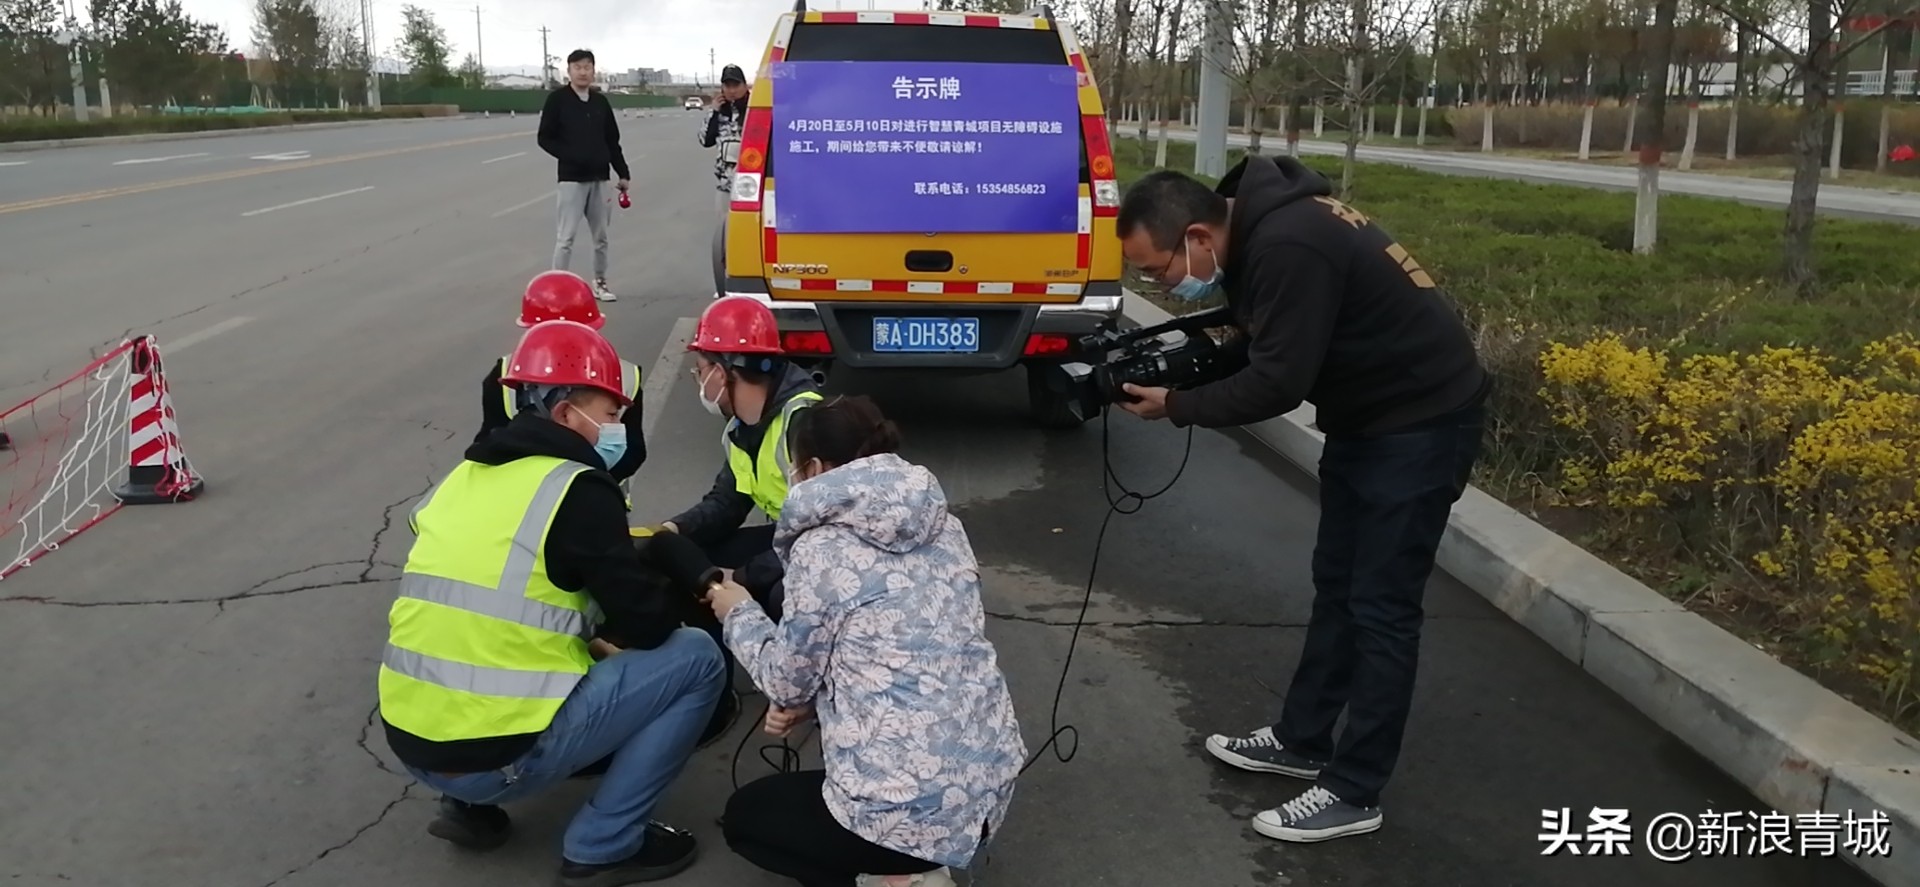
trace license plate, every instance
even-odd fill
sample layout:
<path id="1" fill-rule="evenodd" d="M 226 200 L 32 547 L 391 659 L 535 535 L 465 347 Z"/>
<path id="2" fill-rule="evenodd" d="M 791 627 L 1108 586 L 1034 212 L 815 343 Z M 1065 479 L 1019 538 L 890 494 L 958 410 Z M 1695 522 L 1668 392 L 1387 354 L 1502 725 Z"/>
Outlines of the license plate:
<path id="1" fill-rule="evenodd" d="M 939 353 L 974 353 L 980 349 L 979 322 L 978 318 L 902 318 L 880 317 L 873 320 L 873 343 L 875 351 L 886 352 Z"/>

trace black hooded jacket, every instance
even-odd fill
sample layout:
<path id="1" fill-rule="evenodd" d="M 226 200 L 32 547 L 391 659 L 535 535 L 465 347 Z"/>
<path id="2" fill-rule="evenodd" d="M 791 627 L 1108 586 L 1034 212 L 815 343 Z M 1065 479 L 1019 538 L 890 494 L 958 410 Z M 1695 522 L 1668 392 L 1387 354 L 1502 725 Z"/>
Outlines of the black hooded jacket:
<path id="1" fill-rule="evenodd" d="M 686 597 L 662 573 L 643 564 L 629 533 L 625 500 L 609 473 L 597 468 L 578 475 L 557 507 L 546 538 L 546 570 L 554 584 L 568 591 L 585 590 L 603 611 L 606 620 L 599 634 L 617 646 L 647 650 L 660 646 L 681 623 Z M 539 733 L 447 742 L 430 742 L 386 723 L 388 744 L 400 761 L 428 772 L 481 773 L 508 765 L 533 746 Z M 521 413 L 505 426 L 468 447 L 464 459 L 486 465 L 502 465 L 527 456 L 557 457 L 595 466 L 601 462 L 589 442 L 570 429 L 532 413 Z"/>
<path id="2" fill-rule="evenodd" d="M 730 462 L 723 459 L 713 487 L 703 499 L 671 520 L 682 535 L 704 546 L 716 545 L 741 528 L 756 507 L 751 497 L 738 491 Z M 790 363 L 763 411 L 765 418 L 757 426 L 741 423 L 729 433 L 729 440 L 745 452 L 757 456 L 770 418 L 778 415 L 792 397 L 804 391 L 818 391 L 818 383 L 810 372 Z M 735 571 L 735 582 L 751 591 L 760 592 L 771 588 L 784 574 L 777 556 L 769 549 Z"/>
<path id="3" fill-rule="evenodd" d="M 1250 156 L 1223 177 L 1216 191 L 1232 200 L 1223 284 L 1231 313 L 1246 336 L 1248 366 L 1223 380 L 1168 395 L 1168 415 L 1173 424 L 1224 428 L 1258 422 L 1289 412 L 1305 401 L 1315 404 L 1318 428 L 1328 435 L 1373 435 L 1407 429 L 1480 404 L 1491 384 L 1462 318 L 1441 288 L 1389 234 L 1356 210 L 1333 198 L 1329 180 L 1291 157 Z"/>

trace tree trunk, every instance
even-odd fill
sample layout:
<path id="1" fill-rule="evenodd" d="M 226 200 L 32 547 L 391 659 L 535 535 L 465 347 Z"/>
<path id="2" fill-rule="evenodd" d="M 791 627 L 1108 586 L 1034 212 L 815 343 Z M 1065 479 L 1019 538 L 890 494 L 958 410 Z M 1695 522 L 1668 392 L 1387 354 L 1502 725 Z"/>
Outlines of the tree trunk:
<path id="1" fill-rule="evenodd" d="M 1664 127 L 1668 88 L 1668 76 L 1673 54 L 1674 24 L 1678 0 L 1657 0 L 1651 53 L 1644 59 L 1647 81 L 1647 101 L 1644 108 L 1646 119 L 1641 127 L 1644 132 L 1639 148 L 1633 250 L 1639 254 L 1651 254 L 1656 248 L 1658 227 L 1659 175 L 1664 142 Z"/>
<path id="2" fill-rule="evenodd" d="M 1881 68 L 1882 84 L 1882 99 L 1879 117 L 1879 137 L 1876 164 L 1876 172 L 1882 175 L 1887 174 L 1890 149 L 1891 106 L 1893 99 L 1891 41 L 1892 31 L 1882 32 L 1881 39 L 1883 43 L 1883 59 Z"/>
<path id="3" fill-rule="evenodd" d="M 1795 173 L 1785 219 L 1783 249 L 1783 269 L 1787 282 L 1800 300 L 1811 301 L 1817 294 L 1817 283 L 1812 254 L 1812 244 L 1821 174 L 1821 154 L 1827 129 L 1834 56 L 1831 0 L 1809 0 L 1810 37 L 1807 54 L 1801 61 L 1802 102 L 1793 147 Z"/>
<path id="4" fill-rule="evenodd" d="M 1736 49 L 1731 102 L 1729 106 L 1729 120 L 1726 140 L 1725 159 L 1730 163 L 1737 159 L 1740 116 L 1746 91 L 1746 69 L 1750 43 L 1750 34 L 1744 25 L 1736 23 Z"/>
<path id="5" fill-rule="evenodd" d="M 1340 187 L 1340 199 L 1350 199 L 1361 125 L 1371 126 L 1371 112 L 1367 118 L 1367 123 L 1362 125 L 1360 115 L 1364 89 L 1362 64 L 1367 50 L 1368 0 L 1351 0 L 1352 20 L 1352 42 L 1347 62 L 1345 100 L 1348 121 Z"/>
<path id="6" fill-rule="evenodd" d="M 1305 85 L 1308 81 L 1308 71 L 1305 61 L 1305 48 L 1307 44 L 1310 4 L 1314 0 L 1295 0 L 1289 34 L 1294 56 L 1293 72 L 1294 84 L 1289 96 L 1289 107 L 1286 117 L 1286 140 L 1289 155 L 1298 157 L 1301 122 L 1305 115 L 1307 104 Z M 1320 124 L 1316 106 L 1315 135 L 1319 136 Z"/>

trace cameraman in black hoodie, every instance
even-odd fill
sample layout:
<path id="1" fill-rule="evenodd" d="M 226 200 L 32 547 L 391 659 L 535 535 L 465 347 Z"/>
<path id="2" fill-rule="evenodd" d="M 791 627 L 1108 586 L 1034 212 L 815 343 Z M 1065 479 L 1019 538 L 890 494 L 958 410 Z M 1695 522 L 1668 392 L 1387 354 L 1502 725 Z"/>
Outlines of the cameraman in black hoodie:
<path id="1" fill-rule="evenodd" d="M 1399 755 L 1414 688 L 1426 584 L 1453 504 L 1463 493 L 1480 450 L 1489 380 L 1462 319 L 1435 281 L 1400 244 L 1363 214 L 1332 197 L 1328 179 L 1291 158 L 1251 156 L 1230 171 L 1215 190 L 1176 171 L 1154 172 L 1131 187 L 1119 211 L 1118 228 L 1127 261 L 1192 302 L 1223 294 L 1246 349 L 1246 367 L 1223 380 L 1182 390 L 1125 386 L 1136 400 L 1119 405 L 1144 419 L 1170 418 L 1176 426 L 1229 427 L 1272 419 L 1310 401 L 1326 439 L 1320 464 L 1321 512 L 1311 571 L 1316 593 L 1302 656 L 1277 722 L 1241 736 L 1211 735 L 1205 743 L 1210 754 L 1235 767 L 1314 781 L 1313 788 L 1254 819 L 1254 830 L 1278 840 L 1309 842 L 1374 831 L 1382 825 L 1379 798 Z M 1349 721 L 1335 743 L 1334 726 L 1344 708 Z"/>

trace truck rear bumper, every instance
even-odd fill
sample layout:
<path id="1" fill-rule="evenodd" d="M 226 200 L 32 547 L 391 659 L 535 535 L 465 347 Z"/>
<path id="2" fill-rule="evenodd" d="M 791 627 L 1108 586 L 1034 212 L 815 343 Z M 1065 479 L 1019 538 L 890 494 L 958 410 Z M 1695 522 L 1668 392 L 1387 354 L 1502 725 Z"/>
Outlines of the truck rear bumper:
<path id="1" fill-rule="evenodd" d="M 797 359 L 816 357 L 854 368 L 912 368 L 982 370 L 1006 369 L 1025 360 L 1061 360 L 1071 358 L 1072 352 L 1030 357 L 1025 353 L 1032 335 L 1061 336 L 1076 344 L 1079 338 L 1116 325 L 1122 314 L 1122 297 L 1114 295 L 1090 295 L 1073 304 L 952 303 L 845 301 L 833 302 L 772 299 L 766 293 L 729 292 L 760 301 L 771 308 L 780 332 L 824 332 L 833 349 L 831 355 L 794 354 Z M 889 353 L 874 350 L 872 319 L 879 316 L 946 317 L 978 318 L 980 326 L 980 350 L 970 353 Z"/>

